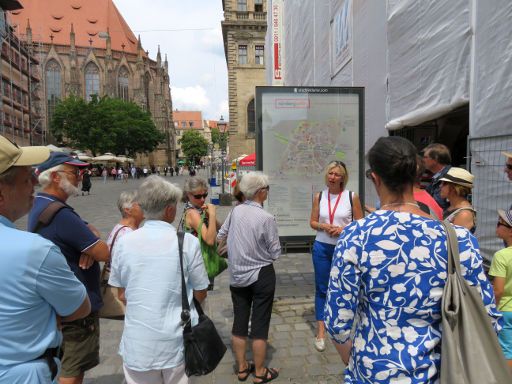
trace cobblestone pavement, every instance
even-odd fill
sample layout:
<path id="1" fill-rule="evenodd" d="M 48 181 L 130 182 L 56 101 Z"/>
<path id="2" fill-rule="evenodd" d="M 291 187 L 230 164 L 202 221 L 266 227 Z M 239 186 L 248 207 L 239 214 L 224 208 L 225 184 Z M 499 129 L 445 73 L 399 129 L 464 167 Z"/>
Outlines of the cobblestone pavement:
<path id="1" fill-rule="evenodd" d="M 313 344 L 315 331 L 314 306 L 314 278 L 310 253 L 289 253 L 281 256 L 275 264 L 277 280 L 276 294 L 271 322 L 267 360 L 268 366 L 280 368 L 280 375 L 275 383 L 315 383 L 322 384 L 343 382 L 343 365 L 333 346 L 328 342 L 326 351 L 320 353 L 316 351 Z M 238 383 L 234 370 L 235 366 L 230 344 L 230 335 L 232 320 L 232 307 L 229 290 L 229 281 L 226 271 L 215 280 L 215 289 L 208 294 L 204 311 L 212 318 L 228 348 L 227 353 L 213 374 L 193 380 L 197 384 L 211 384 Z M 84 219 L 96 226 L 105 238 L 120 218 L 116 205 L 117 198 L 121 191 L 135 189 L 142 180 L 130 180 L 126 183 L 109 179 L 105 185 L 100 179 L 94 178 L 91 196 L 80 196 L 72 198 L 68 201 Z M 122 361 L 117 352 L 123 326 L 122 321 L 108 320 L 101 320 L 100 366 L 86 373 L 85 384 L 123 384 Z M 225 218 L 231 207 L 218 207 L 218 215 L 221 221 Z M 168 180 L 182 186 L 186 176 L 171 177 L 167 176 Z M 26 229 L 26 218 L 17 223 L 20 228 Z M 181 204 L 177 211 L 181 212 Z"/>

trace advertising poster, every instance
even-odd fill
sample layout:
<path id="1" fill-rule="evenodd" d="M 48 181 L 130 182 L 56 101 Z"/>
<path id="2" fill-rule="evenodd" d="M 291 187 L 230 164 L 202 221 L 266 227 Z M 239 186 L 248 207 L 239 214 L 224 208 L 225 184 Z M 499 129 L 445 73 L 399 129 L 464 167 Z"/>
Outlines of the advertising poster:
<path id="1" fill-rule="evenodd" d="M 283 0 L 272 0 L 271 5 L 271 23 L 272 45 L 272 85 L 284 85 L 283 61 L 284 51 L 283 20 Z"/>
<path id="2" fill-rule="evenodd" d="M 314 236 L 314 232 L 309 225 L 313 194 L 325 188 L 324 170 L 329 161 L 340 160 L 346 164 L 349 174 L 348 188 L 361 196 L 364 191 L 363 179 L 364 131 L 363 121 L 364 101 L 364 89 L 355 87 L 256 87 L 257 140 L 256 145 L 257 168 L 270 176 L 270 192 L 265 208 L 276 217 L 280 237 L 295 239 Z"/>

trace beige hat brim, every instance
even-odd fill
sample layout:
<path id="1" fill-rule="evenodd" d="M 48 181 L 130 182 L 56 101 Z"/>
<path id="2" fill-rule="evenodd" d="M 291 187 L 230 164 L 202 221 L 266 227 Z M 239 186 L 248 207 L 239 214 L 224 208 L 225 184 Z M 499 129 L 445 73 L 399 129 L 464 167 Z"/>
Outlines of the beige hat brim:
<path id="1" fill-rule="evenodd" d="M 18 158 L 11 166 L 30 166 L 37 165 L 45 161 L 49 158 L 50 154 L 50 150 L 46 147 L 42 146 L 33 146 L 29 147 L 19 147 L 22 151 L 21 155 Z"/>
<path id="2" fill-rule="evenodd" d="M 512 158 L 512 152 L 506 152 L 505 151 L 501 152 L 501 153 L 508 158 Z"/>
<path id="3" fill-rule="evenodd" d="M 459 179 L 451 179 L 444 177 L 442 178 L 440 178 L 439 181 L 443 181 L 454 184 L 463 186 L 471 189 L 473 188 L 473 184 L 463 180 Z"/>

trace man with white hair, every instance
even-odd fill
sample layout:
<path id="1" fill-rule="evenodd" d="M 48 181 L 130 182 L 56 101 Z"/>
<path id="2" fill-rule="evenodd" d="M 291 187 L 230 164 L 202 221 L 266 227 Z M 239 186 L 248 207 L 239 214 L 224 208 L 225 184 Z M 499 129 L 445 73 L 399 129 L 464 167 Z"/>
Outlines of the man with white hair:
<path id="1" fill-rule="evenodd" d="M 181 274 L 177 233 L 173 224 L 176 214 L 176 206 L 182 195 L 181 190 L 161 177 L 152 174 L 143 182 L 137 192 L 137 200 L 144 213 L 146 221 L 142 227 L 135 231 L 126 234 L 118 240 L 113 251 L 112 266 L 109 285 L 125 289 L 126 311 L 124 327 L 119 352 L 123 359 L 123 367 L 127 384 L 145 383 L 150 384 L 185 384 L 189 382 L 185 372 L 183 348 L 183 329 L 180 325 L 182 306 Z M 192 326 L 197 323 L 198 317 L 193 301 L 193 297 L 200 303 L 206 298 L 209 283 L 198 240 L 193 235 L 186 233 L 183 242 L 183 268 L 188 300 L 190 304 Z"/>
<path id="2" fill-rule="evenodd" d="M 107 244 L 100 239 L 100 234 L 94 227 L 83 220 L 66 202 L 70 196 L 78 195 L 78 184 L 80 180 L 80 168 L 89 165 L 62 152 L 53 152 L 47 161 L 38 166 L 37 171 L 42 190 L 35 198 L 34 205 L 29 215 L 28 226 L 29 231 L 38 233 L 45 238 L 55 243 L 62 251 L 70 268 L 85 286 L 91 303 L 91 314 L 83 319 L 64 324 L 62 330 L 64 338 L 62 346 L 63 354 L 61 374 L 59 380 L 60 384 L 82 384 L 85 371 L 99 365 L 99 323 L 98 312 L 103 304 L 100 289 L 100 270 L 99 261 L 107 262 L 110 258 L 110 254 Z"/>
<path id="3" fill-rule="evenodd" d="M 90 311 L 90 303 L 84 287 L 69 269 L 59 248 L 49 241 L 37 235 L 16 229 L 14 222 L 28 213 L 33 203 L 36 180 L 33 175 L 31 166 L 45 161 L 50 154 L 46 147 L 19 147 L 0 135 L 0 245 L 0 338 L 0 382 L 22 384 L 51 384 L 58 371 L 58 350 L 62 337 L 58 327 L 59 321 L 71 321 L 87 316 Z"/>

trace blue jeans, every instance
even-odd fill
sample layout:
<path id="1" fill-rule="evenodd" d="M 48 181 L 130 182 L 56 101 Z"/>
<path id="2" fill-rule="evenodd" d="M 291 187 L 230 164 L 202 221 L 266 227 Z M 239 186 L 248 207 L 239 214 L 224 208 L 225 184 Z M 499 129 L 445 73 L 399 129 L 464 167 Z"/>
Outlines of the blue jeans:
<path id="1" fill-rule="evenodd" d="M 312 258 L 315 274 L 315 310 L 316 320 L 319 321 L 324 320 L 324 310 L 331 266 L 335 245 L 315 241 L 313 245 Z"/>

